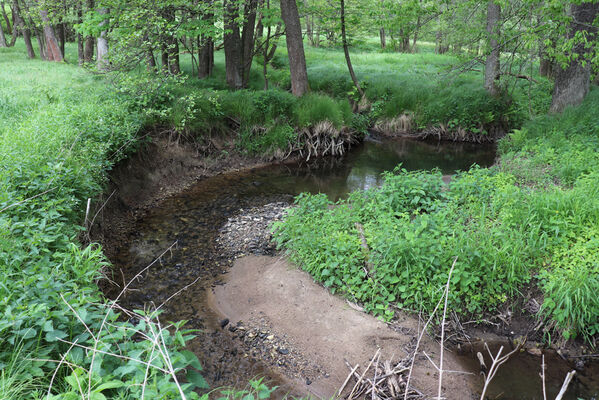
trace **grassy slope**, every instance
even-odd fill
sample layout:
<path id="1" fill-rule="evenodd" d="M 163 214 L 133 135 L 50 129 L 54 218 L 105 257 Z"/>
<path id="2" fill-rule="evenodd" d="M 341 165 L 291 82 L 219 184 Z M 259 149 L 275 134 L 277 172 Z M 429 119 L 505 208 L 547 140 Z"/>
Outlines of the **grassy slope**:
<path id="1" fill-rule="evenodd" d="M 0 49 L 0 367 L 0 399 L 34 398 L 46 394 L 51 374 L 56 370 L 56 361 L 70 348 L 63 340 L 91 346 L 95 343 L 104 351 L 117 351 L 142 359 L 148 359 L 151 348 L 146 341 L 130 341 L 134 331 L 147 332 L 147 326 L 130 326 L 128 331 L 114 325 L 116 314 L 105 309 L 95 281 L 107 264 L 98 246 L 81 247 L 77 239 L 85 211 L 87 198 L 96 196 L 102 189 L 111 166 L 133 148 L 135 136 L 143 121 L 141 112 L 135 110 L 125 98 L 116 95 L 103 79 L 75 66 L 26 59 L 23 46 L 19 43 L 16 48 Z M 52 390 L 60 398 L 79 398 L 79 385 L 91 391 L 95 399 L 116 396 L 118 391 L 124 398 L 137 398 L 146 372 L 146 365 L 97 354 L 92 380 L 88 381 L 85 371 L 90 368 L 90 359 L 81 348 L 73 347 L 66 356 L 72 367 L 59 368 Z M 146 393 L 173 397 L 177 392 L 169 378 L 150 367 Z M 174 364 L 186 365 L 194 359 L 184 357 Z M 100 330 L 100 323 L 106 317 L 110 325 Z M 165 364 L 159 359 L 152 362 L 159 366 Z M 164 331 L 167 344 L 172 341 Z"/>
<path id="2" fill-rule="evenodd" d="M 387 121 L 406 113 L 414 115 L 412 126 L 415 130 L 442 124 L 454 130 L 460 127 L 469 131 L 481 133 L 492 126 L 519 127 L 530 107 L 535 112 L 543 112 L 548 105 L 549 91 L 546 84 L 534 86 L 531 96 L 534 104 L 529 104 L 528 87 L 521 82 L 517 82 L 516 90 L 510 90 L 512 101 L 508 103 L 507 98 L 492 98 L 483 90 L 481 72 L 468 72 L 458 75 L 451 73 L 452 68 L 464 61 L 452 55 L 437 55 L 432 53 L 429 47 L 423 45 L 423 53 L 405 54 L 380 51 L 375 47 L 351 49 L 352 62 L 357 75 L 365 89 L 372 108 L 367 115 L 370 124 Z M 311 90 L 340 99 L 357 98 L 348 73 L 342 49 L 316 48 L 306 45 L 305 49 Z M 285 45 L 281 44 L 278 48 L 273 64 L 274 68 L 269 67 L 270 86 L 288 90 L 290 85 Z M 188 88 L 226 90 L 223 52 L 216 52 L 214 77 L 201 81 L 194 79 L 188 81 Z M 263 88 L 262 66 L 256 57 L 251 72 L 250 89 L 259 90 Z M 186 55 L 182 57 L 182 70 L 191 76 L 191 59 Z"/>
<path id="3" fill-rule="evenodd" d="M 445 191 L 439 173 L 398 171 L 387 175 L 383 188 L 356 193 L 333 209 L 323 196 L 303 196 L 297 200 L 299 207 L 293 210 L 278 230 L 278 242 L 289 250 L 291 258 L 328 286 L 362 302 L 374 313 L 389 317 L 394 313 L 390 303 L 402 308 L 431 311 L 439 297 L 453 259 L 458 257 L 452 280 L 450 302 L 453 310 L 478 318 L 501 307 L 508 300 L 517 304 L 523 300 L 521 290 L 531 282 L 540 288 L 544 297 L 542 311 L 565 338 L 580 335 L 591 342 L 599 332 L 599 302 L 596 296 L 599 286 L 599 125 L 596 116 L 599 111 L 599 92 L 595 88 L 581 107 L 567 110 L 563 115 L 543 116 L 533 120 L 501 142 L 502 156 L 497 166 L 489 169 L 474 168 L 457 176 Z M 369 259 L 375 269 L 367 275 L 363 268 L 365 258 L 355 226 L 356 222 L 363 224 L 370 251 Z"/>

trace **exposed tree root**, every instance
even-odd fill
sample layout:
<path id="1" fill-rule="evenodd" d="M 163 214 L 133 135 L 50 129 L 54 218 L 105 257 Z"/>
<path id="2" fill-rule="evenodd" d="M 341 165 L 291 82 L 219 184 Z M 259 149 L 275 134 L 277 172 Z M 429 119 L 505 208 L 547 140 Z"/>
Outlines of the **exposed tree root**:
<path id="1" fill-rule="evenodd" d="M 376 122 L 373 128 L 379 132 L 386 136 L 407 136 L 422 140 L 431 139 L 459 142 L 484 143 L 493 143 L 499 138 L 503 136 L 504 132 L 501 127 L 494 126 L 490 127 L 478 126 L 478 132 L 470 131 L 461 127 L 449 127 L 449 125 L 443 123 L 428 127 L 422 130 L 417 130 L 415 126 L 412 113 L 406 113 L 393 118 L 380 120 Z M 488 132 L 485 134 L 480 134 L 484 131 Z"/>

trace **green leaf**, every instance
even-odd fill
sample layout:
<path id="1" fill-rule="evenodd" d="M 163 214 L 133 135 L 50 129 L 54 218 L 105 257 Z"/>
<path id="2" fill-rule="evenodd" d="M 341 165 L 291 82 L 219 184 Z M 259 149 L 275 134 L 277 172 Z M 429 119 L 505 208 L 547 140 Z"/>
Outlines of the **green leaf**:
<path id="1" fill-rule="evenodd" d="M 189 369 L 187 372 L 186 377 L 188 381 L 194 384 L 198 388 L 204 389 L 208 389 L 209 387 L 208 383 L 206 381 L 202 375 L 197 371 L 193 369 Z"/>
<path id="2" fill-rule="evenodd" d="M 188 350 L 184 350 L 179 353 L 184 356 L 187 361 L 188 365 L 189 365 L 195 368 L 200 371 L 202 371 L 202 366 L 197 357 L 194 353 Z"/>
<path id="3" fill-rule="evenodd" d="M 47 342 L 54 342 L 58 340 L 59 339 L 63 339 L 68 336 L 66 335 L 68 334 L 63 331 L 59 330 L 55 330 L 48 332 L 45 337 Z"/>

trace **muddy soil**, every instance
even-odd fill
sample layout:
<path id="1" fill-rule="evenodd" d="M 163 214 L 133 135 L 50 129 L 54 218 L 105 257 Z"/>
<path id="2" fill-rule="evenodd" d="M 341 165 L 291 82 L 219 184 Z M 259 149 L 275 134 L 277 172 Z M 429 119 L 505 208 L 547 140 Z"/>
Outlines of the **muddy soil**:
<path id="1" fill-rule="evenodd" d="M 283 362 L 277 364 L 287 377 L 292 379 L 294 386 L 318 398 L 332 398 L 345 380 L 349 372 L 346 361 L 353 365 L 358 364 L 364 368 L 379 348 L 383 360 L 406 358 L 412 351 L 415 339 L 419 332 L 419 320 L 413 316 L 404 315 L 390 326 L 363 312 L 318 284 L 306 273 L 289 264 L 283 257 L 247 256 L 237 260 L 223 284 L 208 292 L 208 303 L 234 326 L 239 322 L 248 329 L 266 330 L 276 343 L 278 337 L 284 338 L 286 345 L 275 344 L 265 355 L 267 360 L 273 352 L 276 360 L 282 348 L 287 356 Z M 451 399 L 475 399 L 476 378 L 472 375 L 452 373 L 444 375 L 444 393 Z M 413 385 L 429 398 L 436 394 L 438 373 L 426 356 L 419 356 L 415 365 Z M 438 363 L 439 344 L 426 336 L 420 348 Z M 462 368 L 453 352 L 446 351 L 444 359 L 446 369 L 457 371 Z M 238 336 L 244 343 L 256 341 L 254 337 L 247 341 L 247 334 Z M 298 370 L 297 365 L 302 365 L 305 359 L 307 363 Z M 295 366 L 287 364 L 294 359 Z"/>

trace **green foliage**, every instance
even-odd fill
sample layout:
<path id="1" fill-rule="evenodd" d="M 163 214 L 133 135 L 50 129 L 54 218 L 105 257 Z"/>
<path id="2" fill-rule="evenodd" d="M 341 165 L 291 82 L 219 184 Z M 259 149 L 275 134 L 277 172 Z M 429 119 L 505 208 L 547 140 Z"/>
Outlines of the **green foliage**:
<path id="1" fill-rule="evenodd" d="M 257 379 L 253 379 L 248 382 L 247 388 L 239 390 L 233 388 L 220 390 L 216 398 L 218 400 L 262 400 L 271 398 L 272 393 L 278 388 L 276 387 L 268 387 L 263 381 L 264 378 L 259 378 Z M 208 393 L 200 399 L 207 400 L 210 398 Z"/>
<path id="2" fill-rule="evenodd" d="M 326 285 L 364 304 L 366 309 L 385 318 L 390 318 L 395 308 L 431 311 L 439 298 L 453 259 L 458 258 L 451 281 L 449 301 L 451 310 L 480 319 L 485 313 L 494 312 L 507 301 L 519 301 L 516 297 L 523 285 L 536 283 L 544 295 L 542 315 L 554 321 L 557 329 L 566 339 L 581 335 L 591 343 L 599 332 L 599 304 L 595 296 L 599 288 L 599 231 L 599 125 L 594 117 L 599 111 L 598 91 L 594 90 L 580 107 L 568 109 L 563 114 L 539 117 L 528 122 L 500 143 L 501 157 L 497 165 L 489 169 L 474 168 L 457 174 L 448 185 L 443 185 L 439 172 L 410 172 L 403 170 L 385 174 L 384 184 L 379 188 L 353 192 L 347 199 L 334 204 L 321 195 L 301 195 L 283 222 L 276 225 L 275 234 L 278 245 L 285 248 L 292 260 Z M 357 223 L 362 224 L 368 252 L 362 248 Z"/>
<path id="3" fill-rule="evenodd" d="M 340 201 L 334 206 L 322 195 L 311 196 L 303 195 L 297 199 L 297 207 L 291 210 L 285 221 L 276 227 L 276 241 L 287 248 L 292 259 L 326 285 L 343 292 L 364 303 L 367 309 L 386 318 L 393 316 L 392 303 L 401 308 L 431 311 L 437 301 L 453 258 L 458 257 L 452 280 L 450 300 L 453 309 L 460 313 L 480 315 L 483 311 L 495 309 L 515 293 L 518 285 L 528 281 L 530 268 L 534 266 L 533 256 L 542 244 L 534 241 L 531 249 L 529 239 L 534 236 L 521 226 L 511 227 L 501 219 L 500 213 L 511 189 L 503 174 L 490 173 L 486 170 L 474 169 L 459 176 L 447 190 L 442 181 L 440 172 L 411 172 L 400 170 L 386 174 L 381 188 L 355 192 L 345 201 Z M 363 224 L 370 254 L 363 254 L 355 223 Z M 365 256 L 374 267 L 367 275 L 364 271 Z M 488 198 L 490 190 L 497 192 L 497 200 Z"/>
<path id="4" fill-rule="evenodd" d="M 151 355 L 153 338 L 158 335 L 164 339 L 163 354 L 169 354 L 177 370 L 198 365 L 196 359 L 179 351 L 190 333 L 180 330 L 181 324 L 165 329 L 159 328 L 147 319 L 141 327 L 118 321 L 118 314 L 107 308 L 96 283 L 108 263 L 98 245 L 81 246 L 77 239 L 87 199 L 95 197 L 105 186 L 107 174 L 114 164 L 136 148 L 136 135 L 147 117 L 140 107 L 155 104 L 152 99 L 142 99 L 137 103 L 132 101 L 133 95 L 122 95 L 105 81 L 73 66 L 24 60 L 22 44 L 16 49 L 0 49 L 1 67 L 0 77 L 0 253 L 0 398 L 33 398 L 41 387 L 46 391 L 52 375 L 56 372 L 51 394 L 53 398 L 80 398 L 78 382 L 92 393 L 91 398 L 138 398 L 147 373 L 146 392 L 154 397 L 177 398 L 179 393 L 173 375 L 163 373 L 165 361 Z M 96 353 L 93 367 L 84 349 L 89 350 L 95 348 L 107 353 Z M 191 399 L 195 385 L 191 379 L 183 388 Z M 64 356 L 74 370 L 56 363 Z M 148 369 L 146 364 L 131 359 L 152 362 L 152 367 Z"/>
<path id="5" fill-rule="evenodd" d="M 543 290 L 546 296 L 543 305 L 543 312 L 555 321 L 566 339 L 581 333 L 586 339 L 590 339 L 599 332 L 599 298 L 596 293 L 599 288 L 599 230 L 595 226 L 571 242 L 555 250 L 550 266 L 539 274 Z"/>

